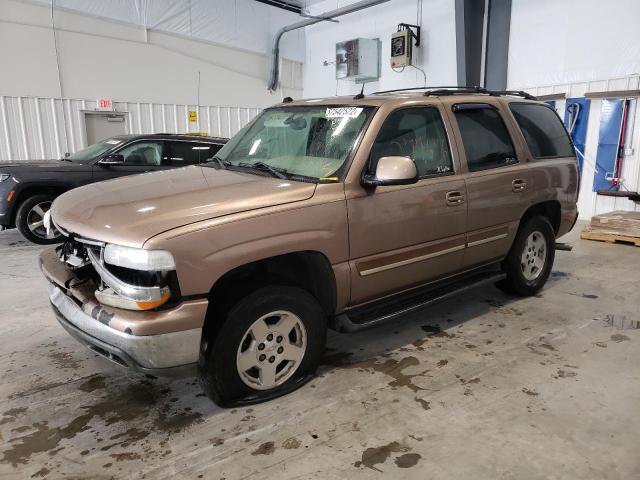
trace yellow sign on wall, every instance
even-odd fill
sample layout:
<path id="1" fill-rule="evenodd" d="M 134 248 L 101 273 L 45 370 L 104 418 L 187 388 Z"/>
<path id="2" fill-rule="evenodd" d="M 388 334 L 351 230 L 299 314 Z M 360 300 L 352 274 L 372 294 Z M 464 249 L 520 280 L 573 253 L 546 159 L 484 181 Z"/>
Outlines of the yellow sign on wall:
<path id="1" fill-rule="evenodd" d="M 190 123 L 196 123 L 197 121 L 197 115 L 198 117 L 197 111 L 189 111 L 188 114 Z"/>

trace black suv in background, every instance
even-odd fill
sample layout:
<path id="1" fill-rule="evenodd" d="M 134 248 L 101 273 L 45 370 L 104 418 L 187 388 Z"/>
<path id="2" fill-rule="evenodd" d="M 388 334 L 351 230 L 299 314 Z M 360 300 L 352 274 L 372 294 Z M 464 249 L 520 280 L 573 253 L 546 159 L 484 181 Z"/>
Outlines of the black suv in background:
<path id="1" fill-rule="evenodd" d="M 66 191 L 87 184 L 123 176 L 200 164 L 213 157 L 228 139 L 201 136 L 160 134 L 145 135 L 126 135 L 111 137 L 57 161 L 41 162 L 0 164 L 0 230 L 16 227 L 26 239 L 39 244 L 57 243 L 60 238 L 58 232 L 47 232 L 44 226 L 44 217 L 56 197 Z"/>

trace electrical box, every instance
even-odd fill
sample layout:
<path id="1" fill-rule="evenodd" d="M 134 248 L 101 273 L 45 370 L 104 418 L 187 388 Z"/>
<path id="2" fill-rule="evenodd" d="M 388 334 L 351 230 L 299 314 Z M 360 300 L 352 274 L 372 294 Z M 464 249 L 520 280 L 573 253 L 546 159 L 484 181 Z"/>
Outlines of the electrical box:
<path id="1" fill-rule="evenodd" d="M 380 75 L 380 56 L 379 39 L 374 39 L 359 38 L 338 43 L 336 43 L 336 79 L 343 80 L 352 80 L 360 83 L 378 80 Z"/>
<path id="2" fill-rule="evenodd" d="M 390 66 L 393 68 L 399 68 L 411 65 L 412 57 L 412 34 L 409 29 L 405 29 L 393 33 L 391 37 L 391 50 Z"/>

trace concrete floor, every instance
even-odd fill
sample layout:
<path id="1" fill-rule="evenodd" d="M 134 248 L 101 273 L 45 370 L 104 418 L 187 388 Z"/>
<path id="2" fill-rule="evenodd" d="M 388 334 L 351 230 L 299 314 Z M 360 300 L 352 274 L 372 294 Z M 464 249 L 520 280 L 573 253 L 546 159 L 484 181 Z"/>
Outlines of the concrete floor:
<path id="1" fill-rule="evenodd" d="M 44 281 L 37 268 L 36 255 L 39 249 L 20 240 L 15 232 L 0 233 L 0 478 L 85 478 L 326 479 L 363 478 L 444 479 L 640 479 L 640 329 L 640 248 L 577 240 L 578 228 L 567 238 L 577 246 L 572 253 L 558 252 L 552 278 L 538 298 L 511 299 L 491 286 L 407 317 L 396 323 L 358 334 L 331 335 L 325 363 L 316 379 L 290 396 L 250 408 L 221 410 L 203 396 L 194 380 L 156 380 L 126 373 L 79 345 L 60 328 L 49 310 Z"/>

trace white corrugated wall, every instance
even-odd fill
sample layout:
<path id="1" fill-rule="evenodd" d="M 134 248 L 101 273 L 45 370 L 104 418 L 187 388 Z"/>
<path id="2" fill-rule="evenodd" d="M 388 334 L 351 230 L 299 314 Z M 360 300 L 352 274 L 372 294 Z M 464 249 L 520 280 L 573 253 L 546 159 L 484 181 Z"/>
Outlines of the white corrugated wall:
<path id="1" fill-rule="evenodd" d="M 634 202 L 624 198 L 597 195 L 592 188 L 594 175 L 596 167 L 596 159 L 599 137 L 600 120 L 602 103 L 602 99 L 591 99 L 584 157 L 581 185 L 578 203 L 580 218 L 589 219 L 594 215 L 616 210 L 633 211 L 640 211 L 640 203 Z M 567 98 L 576 97 L 582 97 L 589 92 L 599 92 L 640 89 L 640 75 L 632 75 L 624 77 L 570 84 L 550 85 L 523 89 L 536 96 L 564 93 Z M 619 190 L 640 191 L 640 99 L 635 98 L 631 103 L 625 143 L 626 147 L 631 149 L 631 154 L 625 155 L 622 167 L 622 186 Z M 564 120 L 565 100 L 557 100 L 555 109 Z"/>
<path id="2" fill-rule="evenodd" d="M 83 111 L 92 111 L 96 109 L 96 100 L 91 100 L 0 96 L 0 162 L 61 158 L 65 152 L 74 152 L 87 146 Z M 231 137 L 259 113 L 262 109 L 251 107 L 205 106 L 147 103 L 123 102 L 114 102 L 114 110 L 126 114 L 127 132 L 132 134 L 205 132 L 211 136 Z M 198 123 L 190 123 L 188 119 L 188 111 L 198 109 Z"/>

